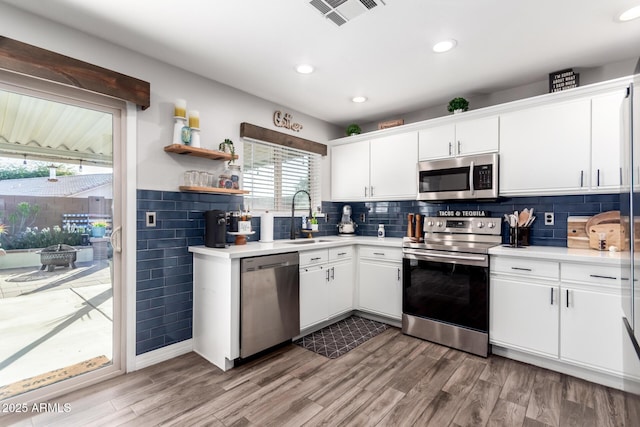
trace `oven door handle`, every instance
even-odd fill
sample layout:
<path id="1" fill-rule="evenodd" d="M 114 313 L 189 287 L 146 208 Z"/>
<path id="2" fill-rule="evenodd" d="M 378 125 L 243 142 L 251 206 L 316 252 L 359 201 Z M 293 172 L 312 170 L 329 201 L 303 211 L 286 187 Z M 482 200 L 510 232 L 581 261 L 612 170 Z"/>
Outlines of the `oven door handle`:
<path id="1" fill-rule="evenodd" d="M 465 261 L 478 262 L 487 262 L 487 256 L 481 255 L 455 255 L 434 253 L 430 253 L 426 254 L 422 252 L 418 251 L 408 250 L 405 249 L 404 254 L 405 258 L 430 261 L 429 260 L 437 259 L 441 259 Z"/>

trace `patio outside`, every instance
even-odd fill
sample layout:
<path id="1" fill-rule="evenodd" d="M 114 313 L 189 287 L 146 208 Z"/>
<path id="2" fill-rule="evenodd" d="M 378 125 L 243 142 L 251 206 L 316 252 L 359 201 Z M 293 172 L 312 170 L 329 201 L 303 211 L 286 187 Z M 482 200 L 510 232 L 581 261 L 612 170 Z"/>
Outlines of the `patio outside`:
<path id="1" fill-rule="evenodd" d="M 101 363 L 112 360 L 112 347 L 113 309 L 110 261 L 106 260 L 77 261 L 76 268 L 59 266 L 52 271 L 42 270 L 40 265 L 17 268 L 0 268 L 0 334 L 3 343 L 0 347 L 0 400 L 16 394 L 16 390 L 26 391 L 51 383 L 45 374 L 102 356 Z M 58 380 L 79 373 L 77 370 L 73 372 L 56 372 Z M 22 380 L 39 377 L 29 382 Z"/>

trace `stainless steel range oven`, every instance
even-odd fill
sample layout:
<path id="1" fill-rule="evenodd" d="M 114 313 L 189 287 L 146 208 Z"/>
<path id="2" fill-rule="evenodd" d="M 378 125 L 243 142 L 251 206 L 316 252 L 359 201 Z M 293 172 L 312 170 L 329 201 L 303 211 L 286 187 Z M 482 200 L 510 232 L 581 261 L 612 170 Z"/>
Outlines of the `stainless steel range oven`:
<path id="1" fill-rule="evenodd" d="M 427 217 L 424 221 L 424 242 L 417 242 L 413 239 L 405 238 L 403 244 L 403 262 L 402 329 L 403 333 L 455 348 L 485 357 L 489 354 L 489 248 L 501 242 L 501 221 L 495 218 L 466 218 Z"/>

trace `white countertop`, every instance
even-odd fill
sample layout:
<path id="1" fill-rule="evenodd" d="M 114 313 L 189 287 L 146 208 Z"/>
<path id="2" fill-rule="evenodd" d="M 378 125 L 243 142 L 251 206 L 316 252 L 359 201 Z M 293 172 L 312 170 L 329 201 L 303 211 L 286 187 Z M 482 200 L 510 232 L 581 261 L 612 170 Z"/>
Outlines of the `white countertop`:
<path id="1" fill-rule="evenodd" d="M 629 252 L 619 252 L 601 251 L 590 249 L 578 249 L 563 247 L 537 246 L 530 246 L 519 248 L 514 248 L 507 246 L 497 246 L 489 250 L 489 255 L 500 256 L 510 256 L 552 260 L 562 262 L 571 262 L 592 263 L 612 265 L 620 265 L 625 256 L 629 257 Z"/>
<path id="2" fill-rule="evenodd" d="M 315 243 L 294 243 L 309 240 L 305 238 L 299 238 L 293 241 L 288 239 L 276 240 L 272 243 L 254 242 L 249 242 L 244 245 L 228 245 L 224 248 L 212 248 L 204 246 L 190 246 L 189 251 L 193 253 L 229 259 L 250 257 L 257 256 L 297 251 L 298 252 L 310 250 L 323 249 L 355 244 L 402 248 L 402 238 L 396 238 L 388 237 L 380 239 L 376 237 L 358 236 L 343 237 L 337 236 L 324 236 L 311 239 Z"/>

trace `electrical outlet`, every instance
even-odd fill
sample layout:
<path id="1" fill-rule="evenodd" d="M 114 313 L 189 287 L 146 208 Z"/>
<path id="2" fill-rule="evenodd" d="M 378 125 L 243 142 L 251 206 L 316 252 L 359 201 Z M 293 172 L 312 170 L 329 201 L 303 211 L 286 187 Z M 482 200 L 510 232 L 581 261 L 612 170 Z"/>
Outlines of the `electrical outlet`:
<path id="1" fill-rule="evenodd" d="M 366 223 L 366 218 L 365 213 L 361 213 L 360 216 L 360 222 L 364 223 L 365 221 Z"/>
<path id="2" fill-rule="evenodd" d="M 146 226 L 149 227 L 156 227 L 156 212 L 146 212 Z"/>
<path id="3" fill-rule="evenodd" d="M 545 225 L 554 225 L 554 213 L 552 212 L 545 212 L 544 215 L 544 221 Z"/>

